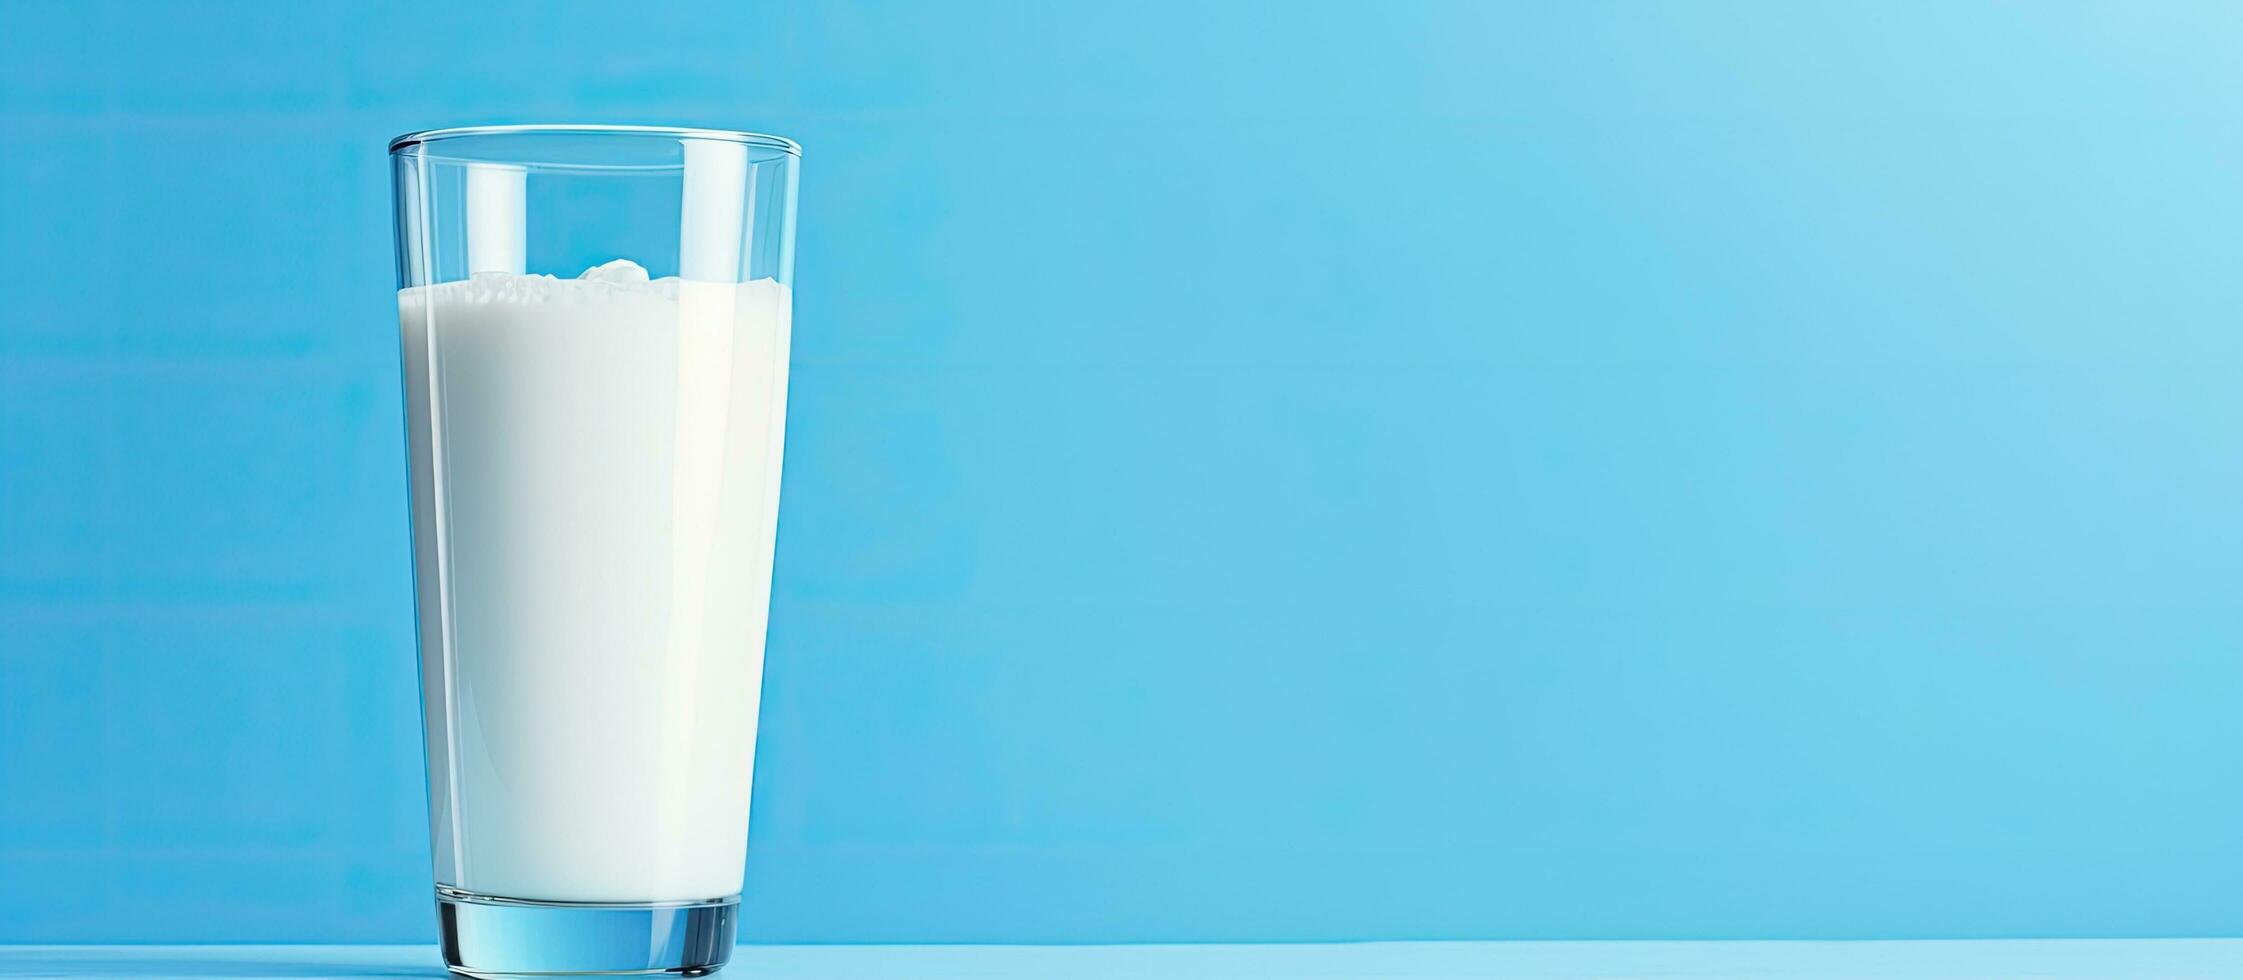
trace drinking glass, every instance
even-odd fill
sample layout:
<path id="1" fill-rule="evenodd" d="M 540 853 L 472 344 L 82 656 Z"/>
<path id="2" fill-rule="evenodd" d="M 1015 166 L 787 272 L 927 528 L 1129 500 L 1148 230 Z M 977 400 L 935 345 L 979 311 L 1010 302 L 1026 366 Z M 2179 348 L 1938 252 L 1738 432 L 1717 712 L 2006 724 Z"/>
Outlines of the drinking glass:
<path id="1" fill-rule="evenodd" d="M 725 964 L 733 944 L 745 852 L 785 415 L 798 145 L 780 137 L 702 129 L 574 125 L 444 128 L 391 141 L 417 615 L 436 900 L 445 965 L 465 976 L 669 973 L 700 976 Z"/>

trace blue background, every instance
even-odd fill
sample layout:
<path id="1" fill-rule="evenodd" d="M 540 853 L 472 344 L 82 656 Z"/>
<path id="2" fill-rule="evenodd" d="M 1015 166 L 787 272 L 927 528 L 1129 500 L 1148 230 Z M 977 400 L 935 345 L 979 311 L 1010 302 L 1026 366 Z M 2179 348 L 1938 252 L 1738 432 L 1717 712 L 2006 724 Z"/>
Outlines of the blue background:
<path id="1" fill-rule="evenodd" d="M 746 917 L 749 939 L 1015 941 L 1409 938 L 2191 935 L 2243 933 L 2243 537 L 2238 257 L 2243 254 L 2243 8 L 2219 4 L 1070 4 L 191 4 L 14 1 L 0 44 L 0 941 L 430 939 L 383 140 L 412 127 L 507 121 L 661 122 L 761 128 L 805 142 L 795 384 Z"/>

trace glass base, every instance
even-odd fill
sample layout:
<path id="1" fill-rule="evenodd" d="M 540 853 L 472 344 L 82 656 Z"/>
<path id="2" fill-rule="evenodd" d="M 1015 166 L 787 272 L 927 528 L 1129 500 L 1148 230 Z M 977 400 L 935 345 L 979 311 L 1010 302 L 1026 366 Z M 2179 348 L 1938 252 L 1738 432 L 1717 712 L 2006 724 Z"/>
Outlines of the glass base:
<path id="1" fill-rule="evenodd" d="M 456 975 L 479 978 L 585 975 L 651 975 L 706 976 L 724 965 L 732 952 L 737 924 L 737 896 L 698 902 L 634 903 L 545 902 L 485 895 L 441 885 L 436 888 L 442 952 L 446 967 Z"/>

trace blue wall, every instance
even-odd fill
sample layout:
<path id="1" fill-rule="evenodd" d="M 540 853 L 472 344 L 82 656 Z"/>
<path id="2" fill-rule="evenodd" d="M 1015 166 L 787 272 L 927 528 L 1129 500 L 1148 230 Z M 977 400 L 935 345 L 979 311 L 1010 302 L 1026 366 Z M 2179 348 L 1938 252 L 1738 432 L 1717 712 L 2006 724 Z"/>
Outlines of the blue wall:
<path id="1" fill-rule="evenodd" d="M 690 5 L 676 12 L 593 3 L 10 4 L 0 54 L 0 941 L 430 938 L 382 142 L 404 129 L 490 120 L 664 122 L 766 128 L 806 143 L 793 416 L 747 905 L 750 938 L 832 941 L 2243 934 L 2243 451 L 2237 263 L 2243 252 L 2243 10 L 2219 4 L 1483 4 Z"/>

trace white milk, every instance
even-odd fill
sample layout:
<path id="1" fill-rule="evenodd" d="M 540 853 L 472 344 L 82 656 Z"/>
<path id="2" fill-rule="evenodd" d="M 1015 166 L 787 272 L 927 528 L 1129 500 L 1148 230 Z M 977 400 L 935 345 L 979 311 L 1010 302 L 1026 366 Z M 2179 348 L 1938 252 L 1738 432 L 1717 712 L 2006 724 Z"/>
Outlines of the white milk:
<path id="1" fill-rule="evenodd" d="M 620 902 L 716 899 L 741 888 L 773 548 L 789 346 L 790 293 L 769 279 L 739 285 L 647 279 L 643 269 L 619 260 L 572 280 L 499 273 L 400 292 L 437 883 L 505 898 Z"/>

